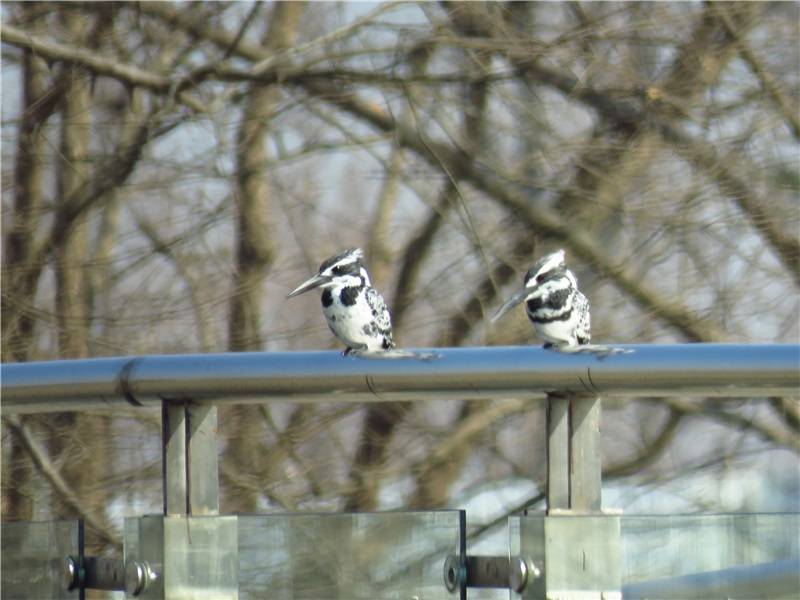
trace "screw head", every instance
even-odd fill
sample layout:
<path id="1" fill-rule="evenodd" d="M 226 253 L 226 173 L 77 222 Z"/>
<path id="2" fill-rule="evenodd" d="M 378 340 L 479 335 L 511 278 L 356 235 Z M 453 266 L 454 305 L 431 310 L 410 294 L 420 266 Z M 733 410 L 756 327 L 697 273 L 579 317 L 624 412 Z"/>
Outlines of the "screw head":
<path id="1" fill-rule="evenodd" d="M 525 588 L 528 582 L 528 565 L 524 558 L 517 556 L 512 556 L 510 561 L 509 570 L 509 587 L 517 593 L 521 593 Z"/>
<path id="2" fill-rule="evenodd" d="M 454 555 L 449 555 L 445 561 L 444 566 L 444 580 L 446 588 L 449 592 L 455 591 L 458 587 L 461 581 L 462 575 L 461 570 L 462 572 L 460 561 L 458 557 Z"/>
<path id="3" fill-rule="evenodd" d="M 125 590 L 127 595 L 137 596 L 146 588 L 149 578 L 149 570 L 146 564 L 133 560 L 127 562 L 125 569 Z"/>
<path id="4" fill-rule="evenodd" d="M 80 571 L 78 563 L 75 558 L 68 556 L 64 561 L 62 573 L 62 580 L 63 586 L 68 592 L 79 586 L 79 579 Z"/>

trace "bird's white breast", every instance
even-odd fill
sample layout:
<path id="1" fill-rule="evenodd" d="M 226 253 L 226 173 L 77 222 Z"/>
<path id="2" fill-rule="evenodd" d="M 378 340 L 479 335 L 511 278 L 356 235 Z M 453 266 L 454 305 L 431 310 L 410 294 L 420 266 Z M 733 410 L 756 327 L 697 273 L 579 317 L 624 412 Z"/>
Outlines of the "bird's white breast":
<path id="1" fill-rule="evenodd" d="M 534 328 L 538 335 L 540 337 L 546 341 L 556 345 L 573 345 L 577 344 L 575 333 L 577 322 L 576 314 L 573 313 L 568 320 L 562 321 L 554 321 L 546 323 L 541 323 L 533 322 Z"/>
<path id="2" fill-rule="evenodd" d="M 544 340 L 555 345 L 578 345 L 577 334 L 586 335 L 579 331 L 582 319 L 583 307 L 574 305 L 579 294 L 576 289 L 576 282 L 569 272 L 565 277 L 545 283 L 537 288 L 528 299 L 536 298 L 547 304 L 552 295 L 566 291 L 571 292 L 566 297 L 561 305 L 557 307 L 542 306 L 536 309 L 536 317 L 546 319 L 554 319 L 548 322 L 537 322 L 529 315 L 537 335 Z M 565 319 L 558 319 L 558 317 L 569 313 L 569 317 Z"/>
<path id="3" fill-rule="evenodd" d="M 330 289 L 333 301 L 329 306 L 324 306 L 323 311 L 330 328 L 337 337 L 349 347 L 359 348 L 364 347 L 370 350 L 376 350 L 381 349 L 382 339 L 367 334 L 364 330 L 364 326 L 374 320 L 371 310 L 366 300 L 366 296 L 362 288 L 357 295 L 355 304 L 348 306 L 342 304 L 340 298 L 343 287 L 335 287 Z"/>

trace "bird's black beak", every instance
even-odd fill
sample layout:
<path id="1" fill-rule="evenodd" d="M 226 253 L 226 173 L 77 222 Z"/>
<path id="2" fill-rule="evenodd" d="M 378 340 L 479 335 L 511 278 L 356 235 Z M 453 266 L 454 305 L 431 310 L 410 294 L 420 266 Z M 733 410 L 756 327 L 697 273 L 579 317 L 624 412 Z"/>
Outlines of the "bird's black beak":
<path id="1" fill-rule="evenodd" d="M 525 300 L 527 296 L 531 293 L 531 289 L 524 287 L 518 291 L 504 304 L 500 307 L 490 320 L 494 323 L 516 306 Z"/>
<path id="2" fill-rule="evenodd" d="M 313 289 L 330 282 L 331 278 L 330 277 L 318 274 L 303 283 L 290 293 L 288 294 L 287 298 L 293 297 Z"/>

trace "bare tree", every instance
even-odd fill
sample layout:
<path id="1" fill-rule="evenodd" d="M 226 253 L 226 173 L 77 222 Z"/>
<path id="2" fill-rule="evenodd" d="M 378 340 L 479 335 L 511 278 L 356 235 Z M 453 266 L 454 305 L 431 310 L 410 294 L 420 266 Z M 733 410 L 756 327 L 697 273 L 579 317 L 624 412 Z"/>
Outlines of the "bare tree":
<path id="1" fill-rule="evenodd" d="M 140 353 L 276 350 L 332 346 L 333 342 L 313 297 L 284 303 L 285 293 L 329 254 L 349 246 L 365 246 L 374 279 L 391 306 L 397 339 L 405 346 L 532 343 L 532 332 L 521 313 L 491 328 L 484 318 L 541 252 L 563 246 L 592 304 L 593 337 L 603 342 L 698 341 L 797 342 L 800 276 L 796 118 L 798 6 L 790 3 L 564 3 L 474 2 L 351 4 L 245 3 L 123 3 L 4 3 L 2 16 L 4 92 L 2 349 L 4 361 Z M 479 485 L 521 476 L 540 482 L 544 472 L 528 441 L 542 424 L 536 404 L 510 399 L 492 403 L 459 402 L 345 406 L 264 406 L 222 412 L 224 511 L 457 506 Z M 44 510 L 32 499 L 41 488 L 68 513 L 84 506 L 102 545 L 116 543 L 115 522 L 102 508 L 137 491 L 156 504 L 157 468 L 140 448 L 157 447 L 156 418 L 139 411 L 131 415 L 7 421 L 3 431 L 3 514 L 25 519 Z M 710 470 L 734 456 L 744 464 L 796 462 L 797 399 L 775 398 L 730 407 L 701 401 L 607 403 L 606 476 L 654 486 L 698 464 Z M 679 440 L 700 423 L 713 432 L 700 457 Z M 110 467 L 78 474 L 75 457 L 101 449 Z"/>
<path id="2" fill-rule="evenodd" d="M 6 297 L 10 277 L 19 284 L 22 292 L 34 297 L 36 281 L 25 276 L 32 252 L 32 247 L 43 201 L 44 130 L 41 126 L 55 102 L 43 102 L 47 89 L 44 62 L 28 50 L 22 55 L 22 102 L 14 178 L 15 189 L 13 212 L 13 225 L 4 234 L 4 291 L 2 304 L 3 346 L 3 360 L 26 361 L 29 357 L 29 348 L 35 338 L 36 318 L 21 306 L 11 307 L 19 298 Z M 31 519 L 33 509 L 30 461 L 18 438 L 12 436 L 9 442 L 8 454 L 4 453 L 3 463 L 6 468 L 4 482 L 15 482 L 3 487 L 3 514 L 10 519 Z M 51 89 L 49 97 L 55 96 Z"/>
<path id="3" fill-rule="evenodd" d="M 270 197 L 266 145 L 271 117 L 278 110 L 281 94 L 277 86 L 255 82 L 249 84 L 236 144 L 237 184 L 234 194 L 237 209 L 236 248 L 234 272 L 234 290 L 232 294 L 229 322 L 229 349 L 233 351 L 261 350 L 261 321 L 263 283 L 274 258 L 276 242 L 272 233 Z M 226 457 L 229 461 L 228 469 L 244 473 L 260 469 L 266 450 L 262 420 L 258 407 L 234 407 L 221 413 L 228 439 Z M 279 53 L 291 47 L 296 34 L 296 29 L 305 7 L 302 2 L 274 3 L 264 39 L 265 51 Z M 235 483 L 226 503 L 232 511 L 256 512 L 259 495 L 252 490 L 236 489 Z M 241 32 L 248 23 L 249 19 L 244 21 Z M 229 477 L 228 481 L 232 483 L 236 480 Z M 256 3 L 253 12 L 260 7 Z"/>

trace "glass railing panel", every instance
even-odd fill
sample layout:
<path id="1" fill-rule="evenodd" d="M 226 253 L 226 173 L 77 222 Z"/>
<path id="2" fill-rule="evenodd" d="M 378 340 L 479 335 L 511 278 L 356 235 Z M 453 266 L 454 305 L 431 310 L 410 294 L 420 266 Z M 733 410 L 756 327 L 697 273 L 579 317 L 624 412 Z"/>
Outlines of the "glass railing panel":
<path id="1" fill-rule="evenodd" d="M 0 557 L 2 572 L 2 598 L 27 598 L 76 599 L 81 597 L 78 589 L 68 591 L 69 580 L 66 570 L 66 564 L 68 557 L 80 558 L 83 554 L 83 525 L 80 520 L 65 521 L 33 522 L 14 522 L 2 524 L 2 550 Z"/>
<path id="2" fill-rule="evenodd" d="M 509 554 L 525 556 L 543 573 L 519 595 L 511 593 L 511 598 L 604 591 L 608 597 L 615 593 L 611 585 L 616 579 L 617 589 L 625 599 L 643 598 L 672 600 L 698 598 L 797 598 L 800 591 L 800 514 L 774 514 L 674 515 L 631 516 L 603 515 L 512 516 L 509 521 Z"/>
<path id="3" fill-rule="evenodd" d="M 147 572 L 146 583 L 136 598 L 174 598 L 215 599 L 236 598 L 238 585 L 237 538 L 237 516 L 165 517 L 159 515 L 125 520 L 125 564 L 135 561 Z"/>
<path id="4" fill-rule="evenodd" d="M 271 597 L 297 600 L 322 598 L 355 600 L 359 599 L 408 600 L 414 598 L 422 600 L 463 598 L 463 587 L 449 592 L 444 581 L 444 562 L 451 555 L 462 557 L 464 552 L 464 513 L 460 511 L 434 511 L 430 512 L 399 512 L 344 514 L 299 514 L 256 516 L 239 516 L 239 595 L 241 599 Z"/>
<path id="5" fill-rule="evenodd" d="M 142 600 L 154 600 L 165 597 L 164 586 L 164 517 L 160 515 L 136 517 L 125 519 L 124 528 L 124 558 L 127 570 L 135 562 L 148 574 L 142 578 L 142 589 L 137 591 L 135 598 Z"/>
<path id="6" fill-rule="evenodd" d="M 165 595 L 170 598 L 217 599 L 236 598 L 238 585 L 237 536 L 237 516 L 210 516 L 185 518 L 169 517 L 164 518 L 165 552 L 165 563 L 169 568 L 165 570 L 164 581 Z"/>
<path id="7" fill-rule="evenodd" d="M 737 597 L 766 598 L 796 598 L 800 592 L 800 515 L 787 513 L 765 514 L 675 515 L 623 516 L 621 530 L 623 591 L 626 597 L 675 598 Z"/>

